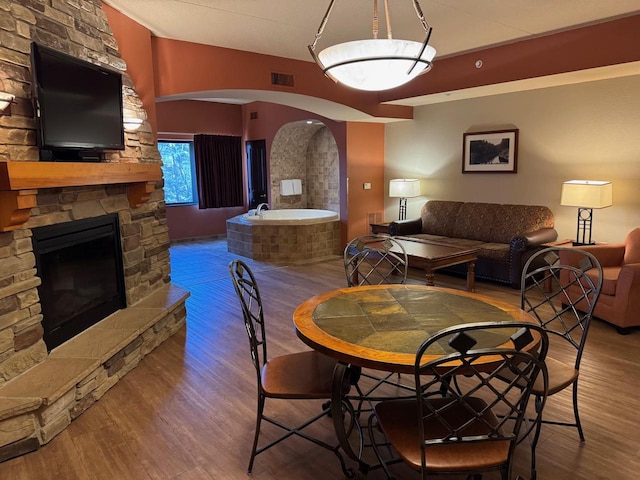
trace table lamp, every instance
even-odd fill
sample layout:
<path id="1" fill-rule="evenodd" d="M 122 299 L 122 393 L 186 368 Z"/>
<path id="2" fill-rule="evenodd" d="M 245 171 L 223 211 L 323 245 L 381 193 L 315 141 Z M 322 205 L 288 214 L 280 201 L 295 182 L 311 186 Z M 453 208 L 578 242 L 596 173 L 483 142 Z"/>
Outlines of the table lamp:
<path id="1" fill-rule="evenodd" d="M 592 209 L 606 208 L 612 205 L 612 182 L 608 181 L 571 180 L 563 183 L 560 204 L 563 206 L 571 206 L 578 207 L 577 227 L 576 240 L 573 244 L 577 246 L 582 245 L 591 245 L 595 243 L 591 238 L 591 231 L 593 214 Z"/>
<path id="2" fill-rule="evenodd" d="M 420 179 L 391 179 L 389 185 L 389 197 L 395 198 L 399 198 L 399 220 L 406 220 L 406 210 L 407 198 L 416 197 L 421 195 L 420 183 Z"/>

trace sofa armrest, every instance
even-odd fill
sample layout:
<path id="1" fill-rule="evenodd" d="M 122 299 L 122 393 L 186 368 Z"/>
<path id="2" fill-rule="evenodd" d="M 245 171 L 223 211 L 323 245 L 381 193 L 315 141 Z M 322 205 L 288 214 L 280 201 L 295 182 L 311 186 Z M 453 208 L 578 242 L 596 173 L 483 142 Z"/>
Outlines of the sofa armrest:
<path id="1" fill-rule="evenodd" d="M 545 228 L 512 237 L 509 247 L 510 263 L 510 272 L 509 270 L 510 283 L 513 288 L 520 288 L 521 277 L 524 265 L 531 255 L 537 251 L 542 244 L 555 241 L 557 238 L 557 231 L 553 228 Z"/>
<path id="2" fill-rule="evenodd" d="M 393 236 L 403 236 L 422 233 L 422 218 L 416 218 L 418 219 L 401 220 L 390 222 L 389 227 L 389 234 Z"/>
<path id="3" fill-rule="evenodd" d="M 553 228 L 543 228 L 538 230 L 526 233 L 520 236 L 524 239 L 526 247 L 540 246 L 546 243 L 552 242 L 556 240 L 558 236 L 557 231 Z"/>
<path id="4" fill-rule="evenodd" d="M 636 291 L 640 290 L 640 263 L 635 263 L 633 264 L 627 264 L 622 267 L 619 276 L 616 291 L 616 295 L 619 291 L 626 292 Z M 634 311 L 640 310 L 640 294 L 634 295 L 634 300 L 638 303 L 637 307 Z"/>

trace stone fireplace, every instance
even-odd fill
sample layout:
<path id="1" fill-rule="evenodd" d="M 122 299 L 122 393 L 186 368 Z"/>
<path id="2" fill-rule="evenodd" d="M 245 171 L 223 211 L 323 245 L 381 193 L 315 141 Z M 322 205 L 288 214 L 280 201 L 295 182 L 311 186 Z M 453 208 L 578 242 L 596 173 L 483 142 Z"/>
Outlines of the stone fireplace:
<path id="1" fill-rule="evenodd" d="M 0 461 L 34 450 L 47 443 L 107 392 L 146 355 L 184 326 L 186 317 L 185 301 L 189 293 L 170 283 L 169 242 L 159 156 L 154 135 L 146 121 L 139 131 L 125 133 L 126 150 L 108 152 L 104 163 L 40 162 L 35 140 L 35 120 L 31 101 L 30 42 L 35 41 L 75 56 L 123 71 L 125 115 L 145 119 L 146 115 L 119 53 L 99 0 L 7 0 L 0 3 L 4 35 L 0 52 L 0 89 L 17 95 L 8 115 L 0 115 Z M 42 281 L 37 269 L 34 245 L 39 227 L 66 226 L 76 221 L 89 222 L 105 216 L 116 217 L 120 245 L 124 305 L 77 335 L 48 349 L 44 339 L 43 319 L 47 312 L 41 301 L 38 289 Z M 80 289 L 78 280 L 70 291 Z"/>

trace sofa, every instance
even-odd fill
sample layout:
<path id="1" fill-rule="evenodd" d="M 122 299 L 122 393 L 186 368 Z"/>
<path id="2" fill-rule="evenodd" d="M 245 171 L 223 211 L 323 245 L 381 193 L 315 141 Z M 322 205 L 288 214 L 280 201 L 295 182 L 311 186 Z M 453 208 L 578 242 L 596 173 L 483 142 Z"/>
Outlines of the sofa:
<path id="1" fill-rule="evenodd" d="M 603 270 L 603 286 L 594 310 L 594 316 L 615 326 L 618 332 L 622 334 L 627 334 L 635 327 L 640 327 L 640 228 L 636 228 L 627 235 L 623 243 L 609 244 L 600 244 L 577 247 L 594 255 L 601 265 Z M 577 256 L 572 254 L 571 249 L 560 252 L 560 259 L 561 263 L 578 267 Z M 567 291 L 574 301 L 582 295 L 581 289 L 576 285 Z M 569 275 L 565 273 L 565 278 L 560 278 L 566 283 Z M 595 275 L 590 270 L 587 275 Z M 578 303 L 579 310 L 582 305 Z"/>
<path id="2" fill-rule="evenodd" d="M 514 288 L 519 288 L 522 270 L 526 260 L 546 243 L 557 240 L 557 233 L 554 227 L 554 216 L 550 209 L 544 206 L 500 204 L 431 200 L 422 207 L 420 218 L 391 222 L 389 226 L 389 234 L 395 236 L 404 236 L 436 243 L 461 247 L 478 247 L 479 251 L 475 269 L 475 277 L 507 284 Z M 456 265 L 442 270 L 465 274 L 467 265 Z"/>

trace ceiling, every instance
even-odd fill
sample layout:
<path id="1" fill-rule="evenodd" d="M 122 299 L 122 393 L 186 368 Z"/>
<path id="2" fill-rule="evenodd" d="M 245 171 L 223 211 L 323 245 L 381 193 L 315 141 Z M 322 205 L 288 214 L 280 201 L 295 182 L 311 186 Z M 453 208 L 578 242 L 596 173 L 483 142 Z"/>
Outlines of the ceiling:
<path id="1" fill-rule="evenodd" d="M 147 28 L 156 36 L 308 61 L 312 61 L 307 46 L 312 43 L 330 0 L 103 0 L 108 4 Z M 435 62 L 441 58 L 496 45 L 512 42 L 640 13 L 638 0 L 423 0 L 419 1 L 427 22 L 434 28 L 430 43 L 438 51 Z M 371 38 L 372 22 L 372 0 L 337 0 L 317 47 L 317 51 L 332 44 L 360 38 Z M 391 24 L 394 37 L 422 41 L 425 33 L 409 0 L 390 0 Z M 237 103 L 256 100 L 255 95 L 247 99 L 209 92 L 198 96 L 199 100 L 232 101 Z M 427 98 L 409 99 L 399 103 L 415 105 L 451 100 L 450 94 Z M 386 35 L 384 8 L 384 2 L 379 0 L 380 36 Z M 511 90 L 528 88 L 523 85 L 510 86 Z M 493 88 L 483 94 L 500 93 Z M 483 92 L 467 92 L 475 97 Z M 541 88 L 539 79 L 536 85 L 529 88 Z M 556 78 L 554 82 L 567 82 Z M 583 81 L 574 77 L 572 81 Z"/>

